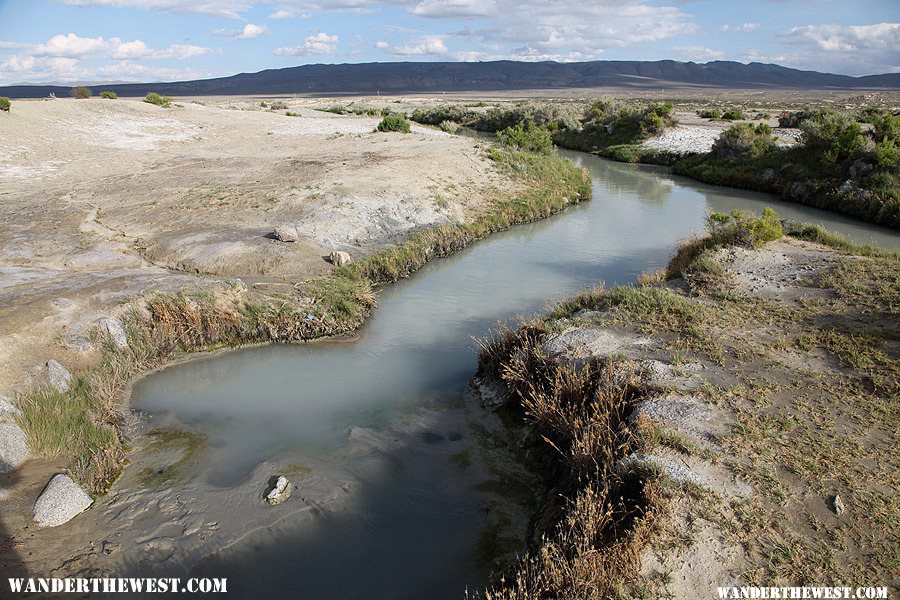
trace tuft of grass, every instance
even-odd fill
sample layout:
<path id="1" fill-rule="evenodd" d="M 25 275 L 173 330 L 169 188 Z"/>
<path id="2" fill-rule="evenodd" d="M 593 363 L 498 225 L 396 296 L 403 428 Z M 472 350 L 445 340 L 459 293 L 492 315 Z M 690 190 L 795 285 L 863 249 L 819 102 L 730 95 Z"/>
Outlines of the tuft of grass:
<path id="1" fill-rule="evenodd" d="M 384 117 L 377 127 L 377 131 L 384 132 L 391 132 L 410 133 L 411 129 L 410 124 L 404 115 L 398 113 L 394 113 Z"/>
<path id="2" fill-rule="evenodd" d="M 69 463 L 76 477 L 97 471 L 102 478 L 114 478 L 119 472 L 118 465 L 110 465 L 119 462 L 123 456 L 118 432 L 119 418 L 117 411 L 111 409 L 96 392 L 88 377 L 77 377 L 68 393 L 59 392 L 50 388 L 43 388 L 20 399 L 18 403 L 21 413 L 17 418 L 18 423 L 28 435 L 29 446 L 35 455 L 47 458 L 63 458 Z M 92 486 L 94 491 L 103 488 Z"/>
<path id="3" fill-rule="evenodd" d="M 149 92 L 142 101 L 165 108 L 169 108 L 171 104 L 171 98 L 166 96 L 162 96 L 155 92 Z"/>

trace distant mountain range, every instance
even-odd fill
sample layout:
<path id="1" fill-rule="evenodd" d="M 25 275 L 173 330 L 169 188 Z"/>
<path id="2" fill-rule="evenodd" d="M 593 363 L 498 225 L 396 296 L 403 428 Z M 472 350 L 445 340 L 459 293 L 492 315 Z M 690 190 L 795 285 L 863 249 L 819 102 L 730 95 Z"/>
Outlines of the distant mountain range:
<path id="1" fill-rule="evenodd" d="M 650 88 L 685 86 L 724 88 L 877 89 L 900 89 L 900 73 L 855 77 L 788 68 L 773 64 L 720 61 L 700 63 L 664 60 L 660 61 L 598 61 L 571 63 L 498 61 L 490 62 L 405 62 L 346 64 L 319 64 L 268 70 L 212 79 L 162 83 L 104 84 L 91 86 L 98 89 L 109 89 L 121 96 L 142 96 L 151 91 L 176 96 L 275 94 L 355 94 L 480 91 L 609 87 Z M 47 96 L 51 91 L 58 96 L 67 95 L 72 87 L 49 85 L 0 86 L 0 95 L 16 98 Z"/>

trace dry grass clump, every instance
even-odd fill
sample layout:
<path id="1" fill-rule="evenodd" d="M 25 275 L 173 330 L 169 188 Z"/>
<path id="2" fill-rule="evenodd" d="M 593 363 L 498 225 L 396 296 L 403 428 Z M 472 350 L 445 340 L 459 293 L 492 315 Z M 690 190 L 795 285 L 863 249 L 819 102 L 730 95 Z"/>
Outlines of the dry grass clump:
<path id="1" fill-rule="evenodd" d="M 654 474 L 620 473 L 616 467 L 635 442 L 626 417 L 642 391 L 633 370 L 622 364 L 591 362 L 578 367 L 555 362 L 540 351 L 545 331 L 540 323 L 523 322 L 517 330 L 503 325 L 481 344 L 480 375 L 501 380 L 510 399 L 506 409 L 521 416 L 545 440 L 554 495 L 563 497 L 563 506 L 552 500 L 543 511 L 555 516 L 556 527 L 545 534 L 540 544 L 515 569 L 483 594 L 486 600 L 527 600 L 541 598 L 611 598 L 637 582 L 641 553 L 655 526 L 655 509 L 661 502 L 658 479 Z"/>

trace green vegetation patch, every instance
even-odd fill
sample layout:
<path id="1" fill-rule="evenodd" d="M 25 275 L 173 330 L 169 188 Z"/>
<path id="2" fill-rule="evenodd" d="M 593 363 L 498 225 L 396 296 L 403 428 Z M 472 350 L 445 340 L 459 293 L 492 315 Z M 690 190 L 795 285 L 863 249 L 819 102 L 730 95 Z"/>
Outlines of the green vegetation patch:
<path id="1" fill-rule="evenodd" d="M 10 105 L 11 107 L 10 99 L 7 97 L 0 97 L 0 111 L 7 112 L 11 111 L 10 110 Z"/>
<path id="2" fill-rule="evenodd" d="M 155 92 L 149 92 L 145 97 L 143 101 L 151 104 L 166 108 L 170 107 L 171 103 L 171 98 L 166 96 L 162 96 Z"/>
<path id="3" fill-rule="evenodd" d="M 142 485 L 149 487 L 159 487 L 170 485 L 178 480 L 183 476 L 182 469 L 206 443 L 206 437 L 199 433 L 180 428 L 169 427 L 155 429 L 148 434 L 152 440 L 148 449 L 152 453 L 161 453 L 169 451 L 176 451 L 180 453 L 180 457 L 170 464 L 161 466 L 144 468 L 138 474 L 138 478 Z"/>
<path id="4" fill-rule="evenodd" d="M 384 117 L 377 127 L 378 132 L 394 132 L 409 133 L 411 130 L 410 124 L 404 115 L 398 113 L 394 113 Z"/>
<path id="5" fill-rule="evenodd" d="M 117 95 L 115 92 L 111 91 L 101 91 L 100 93 L 100 97 L 104 99 L 117 99 Z"/>

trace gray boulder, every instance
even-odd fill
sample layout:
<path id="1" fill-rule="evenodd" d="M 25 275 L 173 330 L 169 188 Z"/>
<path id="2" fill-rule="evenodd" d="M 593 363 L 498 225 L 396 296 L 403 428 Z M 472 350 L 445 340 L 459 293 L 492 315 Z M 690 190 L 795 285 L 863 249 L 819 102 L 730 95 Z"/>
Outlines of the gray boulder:
<path id="1" fill-rule="evenodd" d="M 0 421 L 13 421 L 21 412 L 11 401 L 8 397 L 0 395 Z"/>
<path id="2" fill-rule="evenodd" d="M 281 503 L 288 499 L 292 492 L 292 487 L 288 479 L 283 476 L 279 476 L 275 482 L 274 487 L 266 494 L 266 502 L 271 505 L 276 505 Z"/>
<path id="3" fill-rule="evenodd" d="M 12 423 L 0 423 L 0 473 L 6 473 L 14 470 L 27 460 L 29 456 L 29 450 L 27 436 L 18 424 Z"/>
<path id="4" fill-rule="evenodd" d="M 48 379 L 51 386 L 59 392 L 65 392 L 70 388 L 72 381 L 72 376 L 70 372 L 57 361 L 52 359 L 47 362 L 48 374 Z"/>
<path id="5" fill-rule="evenodd" d="M 58 474 L 53 477 L 35 502 L 33 513 L 34 520 L 39 527 L 52 527 L 64 524 L 91 506 L 93 500 L 83 489 L 68 476 L 63 474 Z"/>
<path id="6" fill-rule="evenodd" d="M 127 335 L 120 321 L 116 318 L 106 317 L 99 320 L 100 326 L 106 333 L 115 346 L 121 350 L 127 349 L 128 347 Z"/>
<path id="7" fill-rule="evenodd" d="M 347 252 L 341 251 L 335 251 L 330 253 L 330 262 L 336 266 L 340 267 L 349 264 L 351 261 L 351 257 Z"/>
<path id="8" fill-rule="evenodd" d="M 282 242 L 296 242 L 299 238 L 298 232 L 295 226 L 291 225 L 280 225 L 275 227 L 274 234 L 276 239 Z"/>

